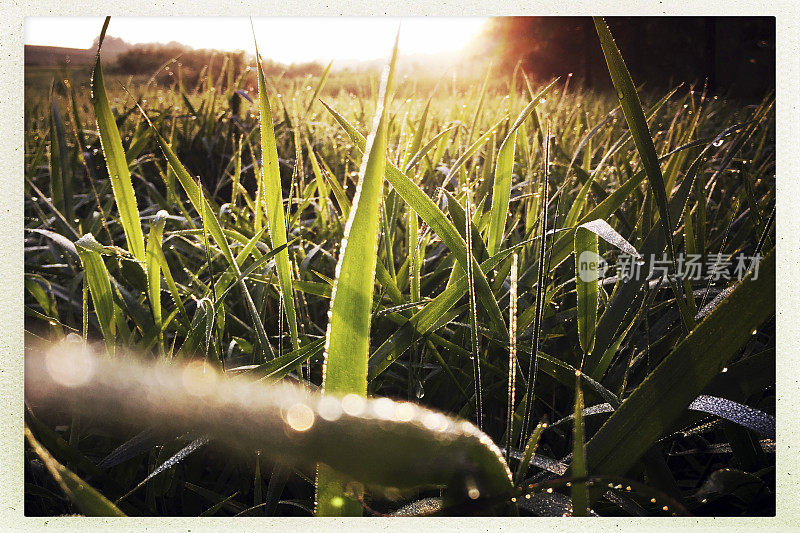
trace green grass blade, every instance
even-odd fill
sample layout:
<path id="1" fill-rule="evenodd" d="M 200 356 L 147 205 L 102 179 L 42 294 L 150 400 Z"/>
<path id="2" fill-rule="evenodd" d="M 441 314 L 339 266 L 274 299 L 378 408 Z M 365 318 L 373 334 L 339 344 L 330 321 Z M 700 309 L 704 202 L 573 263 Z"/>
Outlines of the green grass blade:
<path id="1" fill-rule="evenodd" d="M 322 170 L 310 144 L 307 138 L 305 138 L 306 145 L 309 158 L 315 178 L 319 207 L 320 223 L 323 228 L 327 228 L 329 211 L 328 204 L 328 198 L 330 193 Z"/>
<path id="2" fill-rule="evenodd" d="M 162 354 L 164 349 L 163 341 L 161 295 L 161 280 L 160 273 L 164 265 L 162 264 L 163 252 L 161 249 L 161 244 L 163 232 L 168 214 L 165 210 L 160 210 L 151 224 L 150 231 L 147 238 L 146 261 L 146 269 L 148 296 L 150 303 L 155 327 L 158 329 L 158 338 L 159 346 Z"/>
<path id="3" fill-rule="evenodd" d="M 571 466 L 571 473 L 572 477 L 583 478 L 587 476 L 584 432 L 584 422 L 583 418 L 584 404 L 580 371 L 576 372 L 574 419 L 573 434 L 573 454 Z M 573 516 L 588 516 L 588 496 L 586 482 L 574 482 L 571 488 L 571 496 L 573 511 Z"/>
<path id="4" fill-rule="evenodd" d="M 266 216 L 273 248 L 281 247 L 287 242 L 281 182 L 276 144 L 271 112 L 261 60 L 258 55 L 258 81 L 262 160 L 262 183 L 264 188 L 263 197 L 266 212 Z M 287 320 L 289 325 L 293 348 L 297 349 L 299 345 L 297 322 L 291 275 L 291 267 L 287 248 L 276 256 L 276 264 Z M 256 204 L 259 211 L 261 204 Z"/>
<path id="5" fill-rule="evenodd" d="M 404 166 L 404 173 L 408 174 L 415 165 L 435 146 L 444 139 L 446 135 L 450 134 L 451 132 L 459 127 L 458 125 L 453 125 L 441 131 L 417 151 L 413 155 Z"/>
<path id="6" fill-rule="evenodd" d="M 515 153 L 517 134 L 519 128 L 549 90 L 558 80 L 556 79 L 539 92 L 523 110 L 519 115 L 509 130 L 498 151 L 492 194 L 492 199 L 490 223 L 487 235 L 487 249 L 490 255 L 494 255 L 499 250 L 504 232 L 506 219 L 509 214 L 508 209 Z"/>
<path id="7" fill-rule="evenodd" d="M 424 256 L 424 250 L 420 250 L 420 239 L 418 219 L 417 213 L 413 209 L 409 207 L 407 211 L 407 227 L 408 229 L 407 242 L 409 258 L 409 280 L 411 301 L 421 301 L 421 263 Z"/>
<path id="8" fill-rule="evenodd" d="M 339 260 L 337 265 L 326 336 L 324 359 L 323 390 L 326 395 L 339 395 L 352 394 L 365 397 L 367 390 L 367 368 L 369 349 L 370 316 L 378 247 L 379 215 L 386 163 L 387 133 L 387 116 L 386 107 L 391 94 L 397 53 L 396 40 L 391 60 L 382 78 L 380 94 L 369 139 L 364 150 L 357 188 L 349 218 L 346 225 Z M 361 504 L 345 494 L 342 479 L 325 465 L 319 465 L 317 482 L 317 516 L 361 515 Z"/>
<path id="9" fill-rule="evenodd" d="M 492 62 L 490 61 L 487 70 L 485 78 L 480 90 L 477 105 L 476 103 L 470 130 L 469 128 L 466 144 L 470 143 L 479 124 L 482 110 L 483 109 L 487 88 L 490 82 L 492 67 Z"/>
<path id="10" fill-rule="evenodd" d="M 63 213 L 65 218 L 71 223 L 74 218 L 74 201 L 72 195 L 71 173 L 69 167 L 69 162 L 63 120 L 55 98 L 51 100 L 51 126 L 50 130 L 51 142 L 50 152 L 51 164 L 51 180 L 52 202 Z"/>
<path id="11" fill-rule="evenodd" d="M 324 70 L 320 79 L 316 87 L 305 112 L 306 118 L 310 112 L 320 93 L 324 87 L 328 78 L 330 70 L 333 64 L 333 60 L 331 60 Z M 260 68 L 260 61 L 259 66 Z"/>
<path id="12" fill-rule="evenodd" d="M 416 157 L 422 145 L 422 140 L 427 124 L 427 119 L 432 97 L 432 95 L 428 100 L 420 118 L 417 123 L 416 128 L 403 157 L 403 164 L 399 166 L 408 172 L 407 166 L 412 157 Z"/>
<path id="13" fill-rule="evenodd" d="M 466 242 L 454 225 L 425 193 L 411 180 L 407 176 L 391 163 L 387 161 L 386 176 L 387 180 L 403 199 L 430 227 L 439 237 L 454 255 L 460 266 L 464 269 L 467 261 Z M 484 273 L 479 267 L 474 269 L 477 293 L 495 331 L 507 333 L 507 327 Z M 323 102 L 323 104 L 348 134 L 352 142 L 363 151 L 366 140 L 347 120 Z M 499 122 L 490 131 L 499 126 Z"/>
<path id="14" fill-rule="evenodd" d="M 539 443 L 541 435 L 548 426 L 547 420 L 547 416 L 545 415 L 536 426 L 526 444 L 523 454 L 523 456 L 519 463 L 514 476 L 514 483 L 518 484 L 526 474 Z"/>
<path id="15" fill-rule="evenodd" d="M 114 196 L 127 241 L 128 249 L 135 258 L 140 261 L 145 261 L 145 250 L 144 239 L 139 216 L 139 212 L 131 180 L 130 173 L 122 145 L 120 134 L 107 98 L 100 60 L 100 49 L 110 17 L 107 17 L 103 27 L 91 80 L 91 99 L 94 109 L 103 152 L 112 185 Z"/>
<path id="16" fill-rule="evenodd" d="M 517 357 L 517 316 L 518 296 L 517 292 L 518 288 L 518 253 L 512 254 L 512 263 L 510 273 L 509 304 L 509 350 L 508 369 L 507 392 L 507 404 L 505 454 L 506 461 L 508 462 L 510 453 L 513 430 L 513 420 L 515 400 Z"/>
<path id="17" fill-rule="evenodd" d="M 115 340 L 116 328 L 115 314 L 117 310 L 113 300 L 110 277 L 99 251 L 102 247 L 91 234 L 86 234 L 74 243 L 84 268 L 84 275 L 87 280 L 90 294 L 101 331 L 108 345 L 112 346 Z"/>
<path id="18" fill-rule="evenodd" d="M 656 199 L 662 222 L 662 226 L 671 260 L 675 263 L 675 253 L 672 235 L 673 227 L 671 223 L 668 204 L 668 196 L 658 158 L 639 97 L 633 82 L 621 55 L 605 22 L 602 17 L 593 17 L 596 28 L 615 89 L 643 166 L 647 173 L 650 189 Z"/>
<path id="19" fill-rule="evenodd" d="M 325 166 L 324 160 L 322 160 L 323 166 L 320 168 L 323 176 L 326 182 L 331 188 L 336 199 L 342 214 L 341 218 L 345 221 L 349 219 L 351 204 L 349 198 L 339 182 L 332 176 Z"/>
<path id="20" fill-rule="evenodd" d="M 120 509 L 82 479 L 57 461 L 53 457 L 35 438 L 29 428 L 25 426 L 25 437 L 31 447 L 64 492 L 75 504 L 85 516 L 105 516 L 122 517 L 126 516 Z"/>
<path id="21" fill-rule="evenodd" d="M 205 195 L 202 195 L 198 185 L 177 157 L 174 152 L 149 119 L 143 109 L 139 109 L 153 130 L 158 144 L 163 154 L 193 206 L 198 213 L 203 213 L 202 218 L 205 222 L 211 235 L 227 261 L 235 270 L 237 275 L 241 273 L 219 222 Z M 248 289 L 242 279 L 240 286 L 249 313 L 262 347 L 272 359 L 274 352 L 268 340 L 264 327 Z"/>
<path id="22" fill-rule="evenodd" d="M 750 275 L 736 285 L 731 293 L 721 301 L 627 398 L 587 444 L 587 465 L 592 472 L 601 475 L 624 475 L 650 447 L 674 422 L 708 384 L 730 361 L 751 337 L 751 332 L 775 313 L 775 254 L 774 250 L 761 260 L 757 279 Z"/>
<path id="23" fill-rule="evenodd" d="M 471 348 L 471 358 L 473 362 L 473 377 L 475 397 L 477 427 L 482 430 L 483 424 L 483 412 L 481 368 L 480 359 L 481 354 L 478 330 L 473 263 L 472 261 L 468 261 L 466 271 L 468 287 L 469 305 L 469 317 Z M 474 258 L 472 243 L 472 214 L 472 194 L 469 188 L 465 186 L 465 233 L 468 256 Z"/>
<path id="24" fill-rule="evenodd" d="M 600 260 L 597 234 L 580 226 L 575 232 L 574 242 L 575 260 L 575 273 L 577 308 L 577 323 L 579 343 L 584 355 L 591 353 L 593 348 L 596 328 L 599 297 L 598 282 L 598 260 Z"/>

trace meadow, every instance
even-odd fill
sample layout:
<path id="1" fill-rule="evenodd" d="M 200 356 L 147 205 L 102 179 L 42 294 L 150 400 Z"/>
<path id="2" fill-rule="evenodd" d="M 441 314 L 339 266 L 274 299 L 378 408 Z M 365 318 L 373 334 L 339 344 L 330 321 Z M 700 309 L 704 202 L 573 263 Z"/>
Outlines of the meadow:
<path id="1" fill-rule="evenodd" d="M 25 512 L 29 515 L 231 516 L 444 515 L 587 516 L 772 515 L 775 508 L 775 94 L 752 103 L 712 94 L 686 80 L 665 93 L 636 86 L 602 19 L 594 20 L 616 93 L 592 93 L 570 79 L 536 80 L 519 68 L 509 76 L 487 69 L 481 78 L 403 76 L 396 68 L 396 48 L 382 75 L 325 72 L 320 76 L 265 76 L 259 64 L 238 71 L 222 56 L 188 84 L 175 61 L 162 66 L 149 77 L 104 76 L 102 46 L 92 72 L 39 69 L 25 80 L 25 236 L 26 390 Z M 625 277 L 614 267 L 585 275 L 583 256 L 618 265 L 627 257 L 640 261 L 641 277 Z M 699 259 L 701 276 L 658 276 L 660 265 L 675 275 L 689 255 Z"/>

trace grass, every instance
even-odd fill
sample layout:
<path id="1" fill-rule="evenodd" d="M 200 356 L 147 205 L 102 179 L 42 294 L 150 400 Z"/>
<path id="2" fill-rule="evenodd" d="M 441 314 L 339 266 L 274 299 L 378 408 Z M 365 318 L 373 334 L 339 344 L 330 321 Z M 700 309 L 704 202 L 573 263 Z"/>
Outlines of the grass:
<path id="1" fill-rule="evenodd" d="M 759 515 L 774 513 L 774 279 L 775 136 L 773 95 L 754 103 L 738 102 L 685 84 L 665 94 L 637 91 L 604 21 L 595 21 L 617 94 L 597 94 L 560 79 L 538 85 L 519 69 L 508 78 L 489 68 L 481 79 L 444 81 L 437 86 L 394 74 L 394 54 L 384 78 L 325 70 L 319 79 L 266 79 L 259 65 L 242 73 L 207 71 L 195 88 L 102 77 L 102 49 L 91 78 L 31 76 L 25 98 L 25 302 L 28 354 L 25 469 L 26 514 L 229 515 L 386 515 L 397 511 L 440 514 Z M 764 256 L 756 276 L 669 282 L 581 278 L 575 258 L 595 251 L 612 265 L 622 253 L 639 253 L 649 270 L 652 257 L 676 266 L 684 253 L 700 254 L 705 262 L 739 254 Z M 79 387 L 65 387 L 37 365 L 40 348 L 68 369 L 87 369 Z M 85 343 L 98 358 L 69 359 Z M 75 411 L 59 409 L 68 398 Z"/>

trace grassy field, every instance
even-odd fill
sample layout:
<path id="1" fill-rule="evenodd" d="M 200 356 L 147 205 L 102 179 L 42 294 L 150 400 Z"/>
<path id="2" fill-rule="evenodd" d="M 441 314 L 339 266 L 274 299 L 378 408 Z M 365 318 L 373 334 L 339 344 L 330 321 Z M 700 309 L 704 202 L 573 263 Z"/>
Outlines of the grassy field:
<path id="1" fill-rule="evenodd" d="M 684 83 L 668 93 L 637 92 L 601 19 L 596 21 L 617 95 L 590 93 L 568 79 L 531 81 L 520 69 L 508 77 L 488 70 L 485 79 L 415 79 L 394 74 L 393 59 L 382 76 L 331 73 L 317 78 L 264 78 L 257 67 L 238 73 L 219 63 L 191 87 L 135 79 L 101 75 L 102 53 L 93 73 L 38 70 L 25 76 L 25 299 L 27 360 L 25 503 L 28 515 L 93 514 L 212 516 L 444 514 L 650 516 L 773 515 L 775 472 L 775 135 L 773 94 L 751 103 L 725 99 Z M 626 280 L 613 268 L 584 277 L 583 254 L 598 254 L 612 267 L 633 256 L 641 257 L 644 275 Z M 647 278 L 652 266 L 683 267 L 686 256 L 700 258 L 702 277 Z M 757 271 L 737 268 L 737 257 L 761 257 Z"/>

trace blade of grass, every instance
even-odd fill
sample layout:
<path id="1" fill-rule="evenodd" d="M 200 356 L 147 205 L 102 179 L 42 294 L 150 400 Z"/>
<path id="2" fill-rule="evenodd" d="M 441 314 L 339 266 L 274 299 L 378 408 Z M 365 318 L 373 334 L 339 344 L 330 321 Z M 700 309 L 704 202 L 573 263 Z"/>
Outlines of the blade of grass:
<path id="1" fill-rule="evenodd" d="M 597 234 L 582 227 L 578 227 L 575 232 L 574 242 L 575 252 L 575 274 L 577 309 L 577 324 L 579 343 L 585 358 L 593 349 L 597 318 L 597 313 L 599 300 L 598 279 L 598 260 L 600 260 Z"/>
<path id="2" fill-rule="evenodd" d="M 98 49 L 91 80 L 91 100 L 95 112 L 101 144 L 121 222 L 127 239 L 128 249 L 136 259 L 143 262 L 145 258 L 144 239 L 139 216 L 139 212 L 124 151 L 122 145 L 120 134 L 107 98 L 100 59 L 100 51 L 110 18 L 106 17 L 98 43 Z"/>
<path id="3" fill-rule="evenodd" d="M 387 114 L 386 107 L 391 96 L 397 53 L 398 40 L 396 40 L 390 61 L 382 76 L 380 93 L 369 139 L 366 144 L 351 212 L 345 228 L 331 300 L 324 352 L 323 392 L 327 395 L 339 395 L 352 394 L 365 397 L 367 390 L 367 368 L 369 348 L 370 315 L 377 257 L 380 206 L 386 162 L 387 134 Z M 361 515 L 361 503 L 345 494 L 343 479 L 323 463 L 318 467 L 317 484 L 317 516 Z"/>
<path id="4" fill-rule="evenodd" d="M 274 129 L 272 123 L 272 117 L 263 69 L 260 56 L 256 47 L 256 53 L 258 61 L 259 122 L 261 131 L 262 169 L 262 178 L 266 216 L 273 248 L 279 247 L 287 243 L 286 224 L 284 216 L 282 191 Z M 276 269 L 278 273 L 285 310 L 294 349 L 299 348 L 297 321 L 291 275 L 291 267 L 287 248 L 276 256 Z M 257 203 L 257 209 L 262 208 Z M 256 224 L 256 230 L 260 229 Z"/>
<path id="5" fill-rule="evenodd" d="M 469 299 L 470 331 L 471 347 L 471 358 L 473 362 L 473 378 L 475 395 L 476 417 L 478 429 L 482 429 L 483 423 L 483 416 L 482 387 L 480 357 L 480 345 L 478 333 L 477 312 L 473 267 L 473 261 L 468 261 L 466 270 Z M 472 196 L 471 191 L 467 185 L 465 189 L 465 232 L 468 257 L 473 257 L 472 242 L 472 217 L 471 213 L 472 207 Z"/>
<path id="6" fill-rule="evenodd" d="M 526 474 L 539 443 L 542 434 L 548 426 L 546 414 L 544 415 L 533 431 L 525 446 L 524 452 L 514 476 L 514 484 L 517 485 Z"/>
<path id="7" fill-rule="evenodd" d="M 199 363 L 168 365 L 149 363 L 131 358 L 76 357 L 93 369 L 79 385 L 69 386 L 53 378 L 47 369 L 45 357 L 33 354 L 25 360 L 25 396 L 44 410 L 61 409 L 66 405 L 78 413 L 84 413 L 108 428 L 152 427 L 160 437 L 174 437 L 190 432 L 206 435 L 221 445 L 250 457 L 256 448 L 271 459 L 305 467 L 321 462 L 350 479 L 366 484 L 403 489 L 450 485 L 457 486 L 472 478 L 482 498 L 503 497 L 511 489 L 510 472 L 498 447 L 472 424 L 414 404 L 379 398 L 321 396 L 291 384 L 267 385 L 237 377 L 230 380 L 208 367 L 203 374 Z"/>
<path id="8" fill-rule="evenodd" d="M 584 436 L 584 422 L 583 417 L 584 403 L 582 390 L 580 381 L 581 381 L 580 371 L 576 371 L 575 399 L 573 434 L 573 456 L 571 466 L 571 476 L 577 478 L 583 478 L 587 476 Z M 571 489 L 571 496 L 573 512 L 572 516 L 588 516 L 588 496 L 586 482 L 573 482 Z"/>
<path id="9" fill-rule="evenodd" d="M 152 123 L 144 110 L 140 107 L 140 111 L 154 132 L 158 144 L 163 154 L 193 206 L 198 213 L 203 213 L 203 219 L 208 226 L 208 230 L 228 263 L 234 268 L 237 275 L 241 274 L 238 263 L 236 262 L 218 219 L 207 199 L 201 193 L 197 184 L 177 157 L 174 152 Z M 249 313 L 259 339 L 262 349 L 266 351 L 270 358 L 274 358 L 274 351 L 268 339 L 262 322 L 248 289 L 242 279 L 240 287 Z"/>
<path id="10" fill-rule="evenodd" d="M 490 255 L 494 255 L 499 249 L 504 234 L 506 218 L 509 214 L 508 209 L 517 135 L 517 130 L 538 104 L 546 93 L 558 81 L 558 77 L 540 91 L 523 110 L 510 128 L 498 151 L 492 194 L 491 214 L 490 223 L 486 238 L 487 242 L 486 246 Z"/>
<path id="11" fill-rule="evenodd" d="M 109 516 L 122 517 L 126 516 L 123 512 L 96 490 L 75 474 L 54 459 L 44 447 L 36 440 L 31 431 L 26 425 L 24 429 L 26 439 L 31 447 L 64 492 L 86 516 Z"/>
<path id="12" fill-rule="evenodd" d="M 586 453 L 588 467 L 597 474 L 623 475 L 670 426 L 751 337 L 751 331 L 775 313 L 775 252 L 771 251 L 761 262 L 759 274 L 755 280 L 752 273 L 736 285 L 732 292 L 705 318 L 690 333 L 625 400 L 587 444 Z"/>
<path id="13" fill-rule="evenodd" d="M 110 277 L 100 253 L 97 249 L 102 247 L 91 234 L 86 234 L 74 243 L 84 268 L 84 274 L 86 278 L 99 325 L 104 338 L 108 346 L 112 348 L 115 341 L 116 325 L 115 313 L 117 312 L 116 307 L 113 301 Z"/>
<path id="14" fill-rule="evenodd" d="M 542 140 L 544 144 L 543 173 L 543 191 L 539 218 L 540 233 L 538 247 L 538 263 L 536 293 L 536 302 L 531 353 L 528 372 L 528 379 L 525 396 L 526 400 L 522 426 L 520 436 L 522 443 L 527 438 L 533 412 L 534 394 L 535 383 L 538 371 L 539 353 L 539 347 L 541 339 L 541 331 L 542 317 L 546 292 L 544 284 L 547 228 L 548 209 L 549 199 L 548 195 L 549 187 L 550 145 L 550 124 L 548 121 L 546 137 Z"/>
<path id="15" fill-rule="evenodd" d="M 611 77 L 627 123 L 648 178 L 649 185 L 657 204 L 661 220 L 661 225 L 667 247 L 673 266 L 673 270 L 677 271 L 675 250 L 672 233 L 674 229 L 671 220 L 668 202 L 668 196 L 658 158 L 638 94 L 623 59 L 603 18 L 595 16 L 594 21 Z M 677 288 L 675 296 L 679 299 L 684 299 L 681 291 Z"/>
<path id="16" fill-rule="evenodd" d="M 409 206 L 414 209 L 417 213 L 440 238 L 454 255 L 460 266 L 464 268 L 468 259 L 465 240 L 453 224 L 427 195 L 411 180 L 407 176 L 391 163 L 387 161 L 386 176 L 387 180 Z M 474 269 L 477 294 L 482 303 L 494 330 L 507 334 L 507 327 L 484 273 L 478 268 Z M 347 133 L 353 143 L 363 152 L 366 140 L 349 122 L 324 102 L 322 102 L 334 118 Z M 494 126 L 500 126 L 502 121 Z"/>
<path id="17" fill-rule="evenodd" d="M 323 72 L 319 82 L 316 86 L 313 94 L 306 109 L 305 114 L 303 118 L 305 119 L 310 112 L 320 93 L 324 87 L 328 78 L 330 70 L 333 64 L 333 60 L 331 60 Z"/>
<path id="18" fill-rule="evenodd" d="M 158 331 L 158 341 L 160 353 L 164 353 L 161 299 L 161 281 L 160 272 L 162 268 L 161 258 L 163 257 L 163 251 L 159 254 L 163 232 L 168 214 L 165 210 L 160 210 L 152 221 L 150 231 L 147 238 L 146 259 L 146 268 L 148 295 L 154 322 L 154 326 Z"/>
<path id="19" fill-rule="evenodd" d="M 518 279 L 518 254 L 514 253 L 512 257 L 512 264 L 510 274 L 509 305 L 509 349 L 507 390 L 506 447 L 505 454 L 506 462 L 509 462 L 509 455 L 511 447 L 512 429 L 515 400 L 516 374 L 517 359 L 516 354 L 517 328 L 517 311 L 518 297 L 517 293 Z"/>

